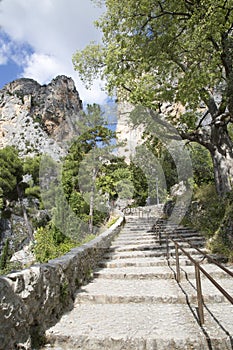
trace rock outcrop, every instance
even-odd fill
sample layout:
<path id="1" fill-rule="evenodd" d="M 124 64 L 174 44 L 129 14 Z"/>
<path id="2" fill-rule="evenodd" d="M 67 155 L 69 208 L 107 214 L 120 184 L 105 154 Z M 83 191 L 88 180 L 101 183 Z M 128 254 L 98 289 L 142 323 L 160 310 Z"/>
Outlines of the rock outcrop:
<path id="1" fill-rule="evenodd" d="M 48 154 L 55 159 L 58 159 L 66 153 L 66 141 L 70 140 L 73 136 L 77 134 L 77 121 L 80 117 L 80 113 L 82 109 L 82 102 L 76 89 L 73 80 L 65 76 L 58 76 L 47 85 L 42 85 L 31 79 L 22 78 L 14 81 L 6 85 L 0 92 L 0 148 L 4 148 L 7 145 L 15 145 L 20 151 L 21 156 L 40 154 Z"/>
<path id="2" fill-rule="evenodd" d="M 68 143 L 72 138 L 78 134 L 77 123 L 80 119 L 82 110 L 82 102 L 77 91 L 73 80 L 65 76 L 58 76 L 46 85 L 42 85 L 31 79 L 22 78 L 14 81 L 4 86 L 0 93 L 0 149 L 8 145 L 12 145 L 18 148 L 20 157 L 33 156 L 40 154 L 47 154 L 55 160 L 58 160 L 67 153 Z M 9 248 L 12 253 L 22 250 L 21 253 L 25 253 L 25 246 L 29 241 L 29 236 L 27 227 L 22 211 L 22 206 L 19 201 L 14 200 L 8 203 L 2 214 L 0 211 L 0 256 L 7 239 L 9 242 Z M 33 229 L 39 226 L 41 219 L 41 215 L 47 215 L 40 207 L 38 201 L 35 197 L 29 201 L 26 197 L 23 202 L 30 224 Z M 12 256 L 18 261 L 22 261 L 17 256 Z"/>

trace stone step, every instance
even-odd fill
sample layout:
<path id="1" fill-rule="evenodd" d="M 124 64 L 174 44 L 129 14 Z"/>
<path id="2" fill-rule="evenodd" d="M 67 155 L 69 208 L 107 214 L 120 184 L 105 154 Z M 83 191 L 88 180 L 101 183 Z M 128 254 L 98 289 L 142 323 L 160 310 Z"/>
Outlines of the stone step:
<path id="1" fill-rule="evenodd" d="M 134 267 L 114 268 L 110 268 L 96 269 L 93 274 L 94 278 L 117 279 L 123 280 L 126 279 L 140 279 L 138 280 L 147 279 L 174 279 L 174 273 L 169 267 L 165 266 L 149 266 L 147 267 Z"/>
<path id="2" fill-rule="evenodd" d="M 148 243 L 149 242 L 153 243 L 154 242 L 160 242 L 164 244 L 167 242 L 166 237 L 161 237 L 161 239 L 159 239 L 159 236 L 155 235 L 151 236 L 147 235 L 145 236 L 141 236 L 131 237 L 127 236 L 123 237 L 118 237 L 112 242 L 112 246 L 117 244 L 123 246 L 128 243 L 131 244 L 136 244 L 140 243 L 140 241 Z M 175 238 L 173 239 L 179 243 L 183 243 L 188 244 L 188 242 L 193 243 L 202 244 L 202 246 L 205 242 L 205 240 L 199 237 L 194 237 L 187 239 L 186 240 L 174 237 Z M 170 244 L 175 244 L 169 240 L 168 240 Z"/>
<path id="3" fill-rule="evenodd" d="M 122 280 L 120 284 L 119 281 L 106 279 L 102 280 L 97 278 L 87 285 L 80 288 L 75 299 L 75 304 L 82 303 L 154 303 L 186 303 L 186 296 L 180 289 L 175 280 Z M 193 291 L 194 297 L 193 303 L 196 299 L 195 290 Z"/>
<path id="4" fill-rule="evenodd" d="M 143 250 L 148 249 L 152 250 L 159 249 L 166 249 L 167 246 L 165 241 L 153 240 L 139 240 L 141 241 L 132 242 L 128 242 L 126 241 L 123 245 L 122 243 L 114 242 L 109 249 L 109 252 L 115 251 L 116 252 L 131 250 Z M 190 245 L 186 242 L 181 242 L 177 241 L 180 245 L 181 246 L 187 250 L 190 249 Z M 192 244 L 193 246 L 198 248 L 203 247 L 203 244 L 199 241 L 193 241 Z M 168 245 L 171 248 L 175 247 L 174 246 L 173 242 L 169 242 Z"/>
<path id="5" fill-rule="evenodd" d="M 160 249 L 151 250 L 150 246 L 148 249 L 140 250 L 132 250 L 117 252 L 109 252 L 104 255 L 103 258 L 108 259 L 120 259 L 124 258 L 149 257 L 164 257 L 167 255 L 166 248 L 162 249 L 162 247 L 160 247 Z M 198 256 L 199 258 L 200 254 L 194 249 L 188 249 L 187 251 L 193 256 Z M 173 249 L 175 248 L 169 249 L 171 255 L 175 256 L 175 249 Z M 179 250 L 179 254 L 182 256 L 181 252 Z M 201 249 L 204 251 L 206 250 Z"/>
<path id="6" fill-rule="evenodd" d="M 195 280 L 185 281 L 182 282 L 182 288 L 179 287 L 176 281 L 172 280 L 122 280 L 120 284 L 118 280 L 100 279 L 96 279 L 87 285 L 82 287 L 78 291 L 75 301 L 75 305 L 82 303 L 88 303 L 97 304 L 101 303 L 110 304 L 133 303 L 163 303 L 178 304 L 187 303 L 187 292 L 189 303 L 197 304 L 197 299 L 196 284 Z M 222 303 L 227 302 L 227 299 L 206 279 L 202 281 L 203 298 L 205 303 Z M 230 289 L 227 279 L 222 279 L 218 281 L 231 295 L 233 288 L 233 283 Z"/>
<path id="7" fill-rule="evenodd" d="M 67 350 L 73 349 L 92 350 L 141 350 L 192 350 L 205 350 L 209 349 L 220 350 L 227 350 L 231 349 L 231 341 L 229 335 L 222 329 L 226 329 L 228 333 L 233 331 L 232 326 L 228 321 L 227 325 L 230 329 L 225 326 L 226 317 L 232 318 L 227 305 L 214 304 L 214 311 L 219 315 L 222 320 L 223 328 L 209 316 L 206 316 L 206 323 L 204 328 L 200 328 L 197 321 L 187 305 L 181 304 L 131 304 L 78 304 L 70 313 L 63 316 L 58 324 L 48 330 L 46 333 L 47 342 L 49 343 L 45 349 Z"/>
<path id="8" fill-rule="evenodd" d="M 121 246 L 129 245 L 142 244 L 146 243 L 149 244 L 154 244 L 155 242 L 155 238 L 154 240 L 153 236 L 149 236 L 145 237 L 141 237 L 134 240 L 132 238 L 128 239 L 117 239 L 112 243 L 111 248 Z"/>
<path id="9" fill-rule="evenodd" d="M 131 267 L 132 266 L 127 267 L 105 268 L 101 269 L 101 268 L 94 270 L 94 277 L 110 279 L 169 279 L 173 279 L 176 272 L 175 264 L 173 267 L 163 266 L 153 266 Z M 208 273 L 211 276 L 215 278 L 225 278 L 227 274 L 216 266 L 211 264 L 205 264 L 204 268 Z M 190 266 L 182 266 L 180 273 L 183 280 L 186 277 L 193 279 L 195 278 L 195 270 L 194 266 Z M 203 273 L 201 278 L 206 279 L 206 277 Z"/>
<path id="10" fill-rule="evenodd" d="M 112 259 L 111 260 L 107 259 L 103 260 L 97 265 L 102 268 L 108 267 L 109 268 L 124 267 L 128 267 L 132 266 L 136 267 L 157 266 L 167 266 L 168 264 L 168 260 L 164 257 L 140 257 L 136 258 L 132 257 L 128 257 L 130 258 Z M 189 259 L 187 259 L 184 257 L 180 257 L 179 261 L 181 266 L 184 265 L 192 265 L 192 264 Z M 170 259 L 170 265 L 175 265 L 175 259 Z M 201 260 L 202 256 L 196 256 L 197 260 Z M 203 263 L 207 263 L 206 259 Z"/>
<path id="11" fill-rule="evenodd" d="M 214 286 L 203 275 L 202 282 L 203 299 L 205 303 L 204 310 L 205 324 L 200 328 L 197 313 L 197 296 L 194 267 L 186 256 L 180 255 L 181 279 L 179 285 L 175 279 L 176 270 L 174 246 L 170 245 L 169 251 L 170 255 L 169 262 L 166 258 L 166 247 L 163 235 L 160 247 L 156 234 L 147 232 L 149 226 L 152 227 L 152 220 L 149 224 L 145 220 L 132 218 L 137 222 L 127 222 L 109 250 L 104 256 L 97 269 L 93 273 L 93 280 L 80 288 L 76 296 L 73 310 L 63 316 L 57 324 L 46 332 L 47 341 L 51 342 L 43 349 L 68 350 L 156 350 L 228 350 L 232 349 L 232 341 L 230 337 L 233 333 L 232 307 Z M 231 294 L 233 293 L 233 278 L 230 282 L 224 271 L 204 260 L 202 265 L 209 274 L 217 279 L 218 283 Z M 203 247 L 204 241 L 203 237 L 191 231 L 182 229 L 185 234 L 195 244 Z M 187 245 L 186 249 L 196 260 L 201 261 L 203 257 L 194 249 L 190 249 Z"/>
<path id="12" fill-rule="evenodd" d="M 120 239 L 124 240 L 125 239 L 129 239 L 133 240 L 135 239 L 139 239 L 143 237 L 158 237 L 159 235 L 160 234 L 153 232 L 144 231 L 140 232 L 133 232 L 129 233 L 129 232 L 122 233 L 115 239 Z M 205 239 L 203 236 L 196 234 L 188 233 L 185 236 L 183 233 L 182 237 L 185 239 L 190 240 L 201 240 L 205 241 Z M 175 234 L 171 234 L 170 233 L 169 238 L 177 239 L 181 240 L 179 239 L 182 239 Z M 161 234 L 161 237 L 164 241 L 166 238 L 166 234 Z"/>
<path id="13" fill-rule="evenodd" d="M 113 249 L 110 248 L 108 253 L 104 254 L 105 259 L 107 257 L 113 259 L 118 259 L 121 255 L 128 258 L 132 256 L 132 257 L 155 256 L 165 256 L 167 255 L 167 251 L 166 246 L 162 246 L 156 245 L 155 246 L 149 245 L 143 245 L 139 246 L 131 246 L 133 247 L 128 246 L 122 247 L 118 249 L 117 248 Z M 186 247 L 185 251 L 195 257 L 196 255 L 200 255 L 200 254 L 197 250 L 192 248 Z M 169 249 L 170 254 L 175 255 L 175 249 L 172 245 Z M 183 257 L 183 254 L 180 249 L 179 251 L 179 255 Z M 202 251 L 205 252 L 204 248 Z"/>

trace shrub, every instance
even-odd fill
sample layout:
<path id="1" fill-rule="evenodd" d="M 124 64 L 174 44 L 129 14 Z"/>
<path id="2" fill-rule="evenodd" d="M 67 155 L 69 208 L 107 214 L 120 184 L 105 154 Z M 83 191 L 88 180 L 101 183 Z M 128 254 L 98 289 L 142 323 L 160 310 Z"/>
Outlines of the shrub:
<path id="1" fill-rule="evenodd" d="M 224 216 L 225 210 L 225 206 L 221 199 L 217 195 L 215 188 L 213 184 L 204 184 L 196 189 L 194 194 L 192 203 L 189 211 L 183 222 L 183 223 L 194 227 L 203 233 L 207 238 L 213 237 L 221 222 Z"/>
<path id="2" fill-rule="evenodd" d="M 78 245 L 78 242 L 75 242 L 61 233 L 55 226 L 50 224 L 45 227 L 40 227 L 37 231 L 35 235 L 35 244 L 33 250 L 37 261 L 42 263 L 63 255 L 68 252 L 74 247 Z"/>

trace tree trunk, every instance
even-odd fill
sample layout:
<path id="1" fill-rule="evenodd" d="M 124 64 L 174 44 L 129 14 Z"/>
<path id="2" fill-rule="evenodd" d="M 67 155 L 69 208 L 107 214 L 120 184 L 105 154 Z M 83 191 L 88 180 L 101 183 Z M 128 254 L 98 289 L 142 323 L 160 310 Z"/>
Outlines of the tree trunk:
<path id="1" fill-rule="evenodd" d="M 17 187 L 17 191 L 19 199 L 19 203 L 20 202 L 23 213 L 23 215 L 26 227 L 28 232 L 28 236 L 31 242 L 32 239 L 33 241 L 33 232 L 30 224 L 29 221 L 27 214 L 27 212 L 23 202 L 22 193 L 21 189 L 18 183 Z"/>
<path id="2" fill-rule="evenodd" d="M 226 126 L 220 127 L 213 126 L 211 134 L 211 144 L 209 148 L 211 155 L 213 163 L 216 189 L 220 197 L 224 197 L 226 194 L 232 190 L 233 180 L 233 144 L 228 133 Z"/>
<path id="3" fill-rule="evenodd" d="M 92 186 L 90 197 L 90 201 L 89 216 L 89 230 L 91 234 L 93 231 L 93 223 L 94 207 L 94 189 Z"/>
<path id="4" fill-rule="evenodd" d="M 93 233 L 94 210 L 95 194 L 95 183 L 97 175 L 98 169 L 94 168 L 92 172 L 92 181 L 91 188 L 90 199 L 89 216 L 89 229 L 90 233 Z"/>

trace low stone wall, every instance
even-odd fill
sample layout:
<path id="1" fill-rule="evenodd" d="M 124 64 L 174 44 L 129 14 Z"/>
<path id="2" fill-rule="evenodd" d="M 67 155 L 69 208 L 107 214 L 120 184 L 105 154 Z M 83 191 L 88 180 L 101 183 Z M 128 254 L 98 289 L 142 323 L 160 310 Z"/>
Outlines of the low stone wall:
<path id="1" fill-rule="evenodd" d="M 0 350 L 27 349 L 36 349 L 46 329 L 55 324 L 64 312 L 72 308 L 77 288 L 84 284 L 91 276 L 92 271 L 97 265 L 106 250 L 110 245 L 113 238 L 119 231 L 124 219 L 122 215 L 113 226 L 90 242 L 79 247 L 73 249 L 62 257 L 52 260 L 45 264 L 38 264 L 24 270 L 0 277 Z"/>

